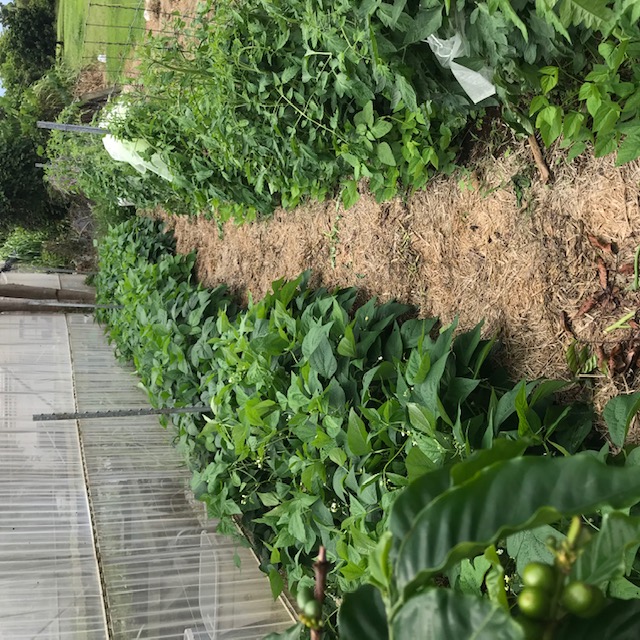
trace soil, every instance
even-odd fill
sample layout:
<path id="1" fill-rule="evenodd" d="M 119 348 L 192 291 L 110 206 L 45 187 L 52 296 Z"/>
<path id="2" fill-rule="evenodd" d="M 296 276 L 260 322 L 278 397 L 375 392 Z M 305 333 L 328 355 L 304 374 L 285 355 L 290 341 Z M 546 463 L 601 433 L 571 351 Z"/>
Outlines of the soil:
<path id="1" fill-rule="evenodd" d="M 265 295 L 274 279 L 295 277 L 304 269 L 312 269 L 317 283 L 329 287 L 359 286 L 366 294 L 385 300 L 392 298 L 415 304 L 423 315 L 438 315 L 445 324 L 459 315 L 461 329 L 468 329 L 484 318 L 484 334 L 499 333 L 506 362 L 515 378 L 570 377 L 566 359 L 567 348 L 577 338 L 595 350 L 604 349 L 603 363 L 614 365 L 618 373 L 613 382 L 597 371 L 591 375 L 599 380 L 596 404 L 600 404 L 617 390 L 634 387 L 635 345 L 639 326 L 603 333 L 606 328 L 639 307 L 640 295 L 629 290 L 634 278 L 631 266 L 640 238 L 640 161 L 616 168 L 613 158 L 585 157 L 568 166 L 559 153 L 547 155 L 553 178 L 546 186 L 539 183 L 530 149 L 523 143 L 499 158 L 487 157 L 473 172 L 466 170 L 432 180 L 425 189 L 410 197 L 378 205 L 361 184 L 361 200 L 346 212 L 336 199 L 302 206 L 293 211 L 279 210 L 267 220 L 238 227 L 229 222 L 220 232 L 216 223 L 202 216 L 170 218 L 181 253 L 196 249 L 198 277 L 206 285 L 228 284 L 241 299 Z M 597 261 L 605 264 L 607 281 L 601 284 Z M 609 362 L 610 351 L 621 343 L 620 352 Z M 585 312 L 585 300 L 594 303 L 599 295 L 600 301 Z M 627 369 L 626 357 L 633 359 Z"/>

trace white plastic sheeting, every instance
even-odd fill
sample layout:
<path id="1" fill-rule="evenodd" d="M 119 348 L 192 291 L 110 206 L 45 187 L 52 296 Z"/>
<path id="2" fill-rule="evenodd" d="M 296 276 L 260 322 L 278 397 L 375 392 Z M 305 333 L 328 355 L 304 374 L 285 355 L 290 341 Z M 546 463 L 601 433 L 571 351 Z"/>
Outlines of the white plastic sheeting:
<path id="1" fill-rule="evenodd" d="M 168 167 L 157 152 L 151 154 L 147 161 L 143 156 L 149 152 L 150 146 L 146 141 L 140 139 L 133 141 L 125 140 L 117 138 L 107 133 L 102 140 L 105 148 L 114 161 L 124 162 L 130 164 L 135 170 L 144 175 L 147 170 L 155 173 L 169 182 L 173 181 L 173 176 Z"/>
<path id="2" fill-rule="evenodd" d="M 174 177 L 158 151 L 150 153 L 151 145 L 144 139 L 128 140 L 117 138 L 110 134 L 106 134 L 102 139 L 105 148 L 114 161 L 129 163 L 137 171 L 144 175 L 147 170 L 158 175 L 168 182 L 172 182 Z M 101 127 L 108 128 L 110 124 L 125 119 L 128 107 L 125 102 L 114 102 L 106 112 L 105 116 L 100 123 Z"/>
<path id="3" fill-rule="evenodd" d="M 463 89 L 475 104 L 497 93 L 496 88 L 491 79 L 493 73 L 486 65 L 479 71 L 474 71 L 454 61 L 459 58 L 469 55 L 469 46 L 459 32 L 449 39 L 441 39 L 432 34 L 425 40 L 442 66 L 449 69 Z"/>
<path id="4" fill-rule="evenodd" d="M 95 554 L 77 430 L 74 421 L 33 423 L 32 414 L 74 410 L 74 403 L 66 317 L 57 315 L 43 316 L 0 314 L 0 640 L 103 640 L 107 638 L 106 622 Z"/>
<path id="5" fill-rule="evenodd" d="M 137 417 L 122 419 L 79 420 L 109 613 L 115 640 L 189 638 L 201 640 L 255 640 L 292 625 L 292 618 L 281 600 L 273 602 L 267 578 L 259 570 L 251 552 L 232 539 L 214 533 L 215 523 L 202 521 L 189 498 L 189 474 L 179 454 L 171 445 L 172 434 L 160 427 L 157 417 Z M 149 406 L 132 373 L 117 364 L 100 328 L 80 316 L 68 316 L 78 410 L 92 411 Z M 233 559 L 236 552 L 241 558 L 240 570 L 235 565 Z"/>

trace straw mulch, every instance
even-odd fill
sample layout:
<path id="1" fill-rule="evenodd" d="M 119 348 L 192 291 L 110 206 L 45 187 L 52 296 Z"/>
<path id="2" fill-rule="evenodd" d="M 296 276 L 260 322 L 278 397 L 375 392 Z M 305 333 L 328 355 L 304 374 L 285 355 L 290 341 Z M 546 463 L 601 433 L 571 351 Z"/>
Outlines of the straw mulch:
<path id="1" fill-rule="evenodd" d="M 628 289 L 634 278 L 629 266 L 640 240 L 640 162 L 616 168 L 612 158 L 585 157 L 568 166 L 558 152 L 547 154 L 553 180 L 541 185 L 528 147 L 524 143 L 498 158 L 487 157 L 471 172 L 467 170 L 431 181 L 426 189 L 406 199 L 378 205 L 364 189 L 361 200 L 347 212 L 335 201 L 305 205 L 292 212 L 278 211 L 266 221 L 239 227 L 227 223 L 220 234 L 216 223 L 202 218 L 171 218 L 180 251 L 198 250 L 198 276 L 207 286 L 225 282 L 242 298 L 265 295 L 273 279 L 294 277 L 304 269 L 312 269 L 317 283 L 330 287 L 357 286 L 382 300 L 394 298 L 417 305 L 422 315 L 438 315 L 446 324 L 459 314 L 461 329 L 470 328 L 484 318 L 486 335 L 499 333 L 505 361 L 516 378 L 569 377 L 565 351 L 576 337 L 599 353 L 602 363 L 616 366 L 619 374 L 612 379 L 595 371 L 597 407 L 618 390 L 631 390 L 635 384 L 635 360 L 621 376 L 627 358 L 635 356 L 636 327 L 603 333 L 604 329 L 640 305 L 639 295 Z"/>

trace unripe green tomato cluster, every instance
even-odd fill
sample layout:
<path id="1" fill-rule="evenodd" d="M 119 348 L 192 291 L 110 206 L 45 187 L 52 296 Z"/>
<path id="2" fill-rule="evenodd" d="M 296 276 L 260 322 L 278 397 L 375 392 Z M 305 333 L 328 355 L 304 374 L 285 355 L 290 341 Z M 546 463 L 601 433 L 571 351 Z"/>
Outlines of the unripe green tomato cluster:
<path id="1" fill-rule="evenodd" d="M 314 590 L 310 587 L 302 587 L 297 594 L 297 603 L 301 611 L 300 619 L 306 627 L 314 628 L 318 628 L 322 626 L 321 618 L 322 612 L 322 606 L 315 598 Z"/>
<path id="2" fill-rule="evenodd" d="M 553 607 L 553 601 L 556 596 L 559 578 L 555 567 L 537 562 L 532 562 L 525 567 L 522 573 L 522 579 L 524 586 L 518 597 L 518 605 L 523 616 L 522 620 L 527 638 L 536 638 L 535 632 L 536 624 L 550 619 Z M 576 616 L 586 618 L 597 615 L 605 604 L 605 597 L 601 590 L 594 586 L 580 581 L 572 581 L 562 588 L 560 599 L 560 604 L 565 611 Z M 529 624 L 533 620 L 533 625 Z"/>

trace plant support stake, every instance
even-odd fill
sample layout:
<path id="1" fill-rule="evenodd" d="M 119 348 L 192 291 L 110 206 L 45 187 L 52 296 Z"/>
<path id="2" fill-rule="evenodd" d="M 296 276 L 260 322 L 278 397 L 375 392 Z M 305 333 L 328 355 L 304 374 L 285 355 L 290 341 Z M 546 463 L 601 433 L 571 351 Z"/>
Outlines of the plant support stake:
<path id="1" fill-rule="evenodd" d="M 97 134 L 104 134 L 108 133 L 108 130 L 103 128 L 90 126 L 66 124 L 46 121 L 37 121 L 37 127 L 40 128 L 54 130 L 58 130 L 70 132 L 88 133 Z"/>
<path id="2" fill-rule="evenodd" d="M 50 421 L 96 419 L 159 415 L 167 415 L 193 413 L 207 413 L 211 412 L 210 406 L 202 405 L 197 406 L 157 409 L 151 408 L 129 409 L 77 412 L 42 414 L 35 414 L 31 417 L 33 421 Z"/>

